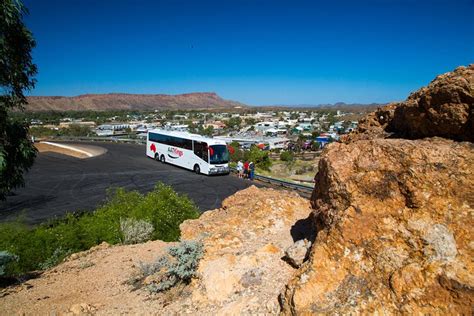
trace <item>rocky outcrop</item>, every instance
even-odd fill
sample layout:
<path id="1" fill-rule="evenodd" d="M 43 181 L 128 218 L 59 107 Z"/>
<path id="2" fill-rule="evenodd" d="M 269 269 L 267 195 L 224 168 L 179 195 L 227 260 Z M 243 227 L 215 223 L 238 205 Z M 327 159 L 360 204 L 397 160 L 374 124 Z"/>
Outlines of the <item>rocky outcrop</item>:
<path id="1" fill-rule="evenodd" d="M 310 219 L 306 218 L 311 212 L 309 202 L 296 194 L 268 189 L 264 191 L 253 186 L 226 199 L 222 208 L 217 211 L 203 213 L 198 220 L 187 221 L 181 225 L 182 239 L 202 239 L 205 246 L 205 255 L 199 265 L 199 279 L 194 283 L 192 296 L 183 304 L 194 307 L 186 312 L 209 315 L 222 314 L 228 315 L 247 314 L 273 314 L 279 311 L 278 295 L 296 270 L 281 258 L 285 256 L 285 250 L 298 240 L 311 239 L 313 232 Z M 169 311 L 180 312 L 180 305 L 170 307 Z"/>
<path id="2" fill-rule="evenodd" d="M 360 122 L 359 131 L 349 137 L 353 140 L 380 137 L 386 137 L 416 139 L 436 136 L 461 141 L 474 141 L 474 63 L 467 67 L 461 66 L 453 71 L 438 76 L 428 85 L 411 94 L 404 102 L 391 104 L 372 113 Z"/>
<path id="3" fill-rule="evenodd" d="M 409 313 L 470 313 L 474 302 L 474 266 L 472 260 L 474 253 L 473 235 L 474 177 L 474 148 L 472 144 L 440 139 L 418 140 L 379 139 L 360 141 L 349 144 L 333 144 L 321 159 L 316 189 L 312 201 L 317 222 L 321 229 L 312 250 L 310 262 L 303 267 L 296 278 L 288 285 L 283 301 L 286 312 L 301 313 L 309 312 L 334 313 L 395 313 L 399 311 Z"/>
<path id="4" fill-rule="evenodd" d="M 472 140 L 473 80 L 474 67 L 459 67 L 453 72 L 438 77 L 428 86 L 411 95 L 406 102 L 391 105 L 373 113 L 361 122 L 360 129 L 343 143 L 334 143 L 327 147 L 320 160 L 315 189 L 311 199 L 315 226 L 318 232 L 310 257 L 287 286 L 281 297 L 283 311 L 288 314 L 322 313 L 337 314 L 355 313 L 471 314 L 474 303 L 474 265 L 472 260 L 474 253 L 473 230 L 474 222 L 474 144 L 457 140 Z"/>

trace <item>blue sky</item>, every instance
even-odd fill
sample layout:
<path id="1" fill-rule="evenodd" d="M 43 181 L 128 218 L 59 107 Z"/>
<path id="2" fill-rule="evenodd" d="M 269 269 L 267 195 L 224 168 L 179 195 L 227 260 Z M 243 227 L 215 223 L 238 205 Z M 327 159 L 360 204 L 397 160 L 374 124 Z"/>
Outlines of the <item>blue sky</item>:
<path id="1" fill-rule="evenodd" d="M 160 93 L 173 94 L 190 92 L 213 91 L 226 98 L 253 105 L 286 104 L 310 104 L 342 102 L 355 103 L 386 102 L 405 99 L 410 92 L 428 83 L 438 74 L 474 62 L 474 0 L 430 1 L 403 0 L 342 1 L 256 0 L 241 1 L 117 0 L 24 0 L 30 12 L 25 21 L 38 42 L 32 56 L 39 68 L 38 83 L 31 95 L 72 95 L 115 92 L 134 93 Z"/>

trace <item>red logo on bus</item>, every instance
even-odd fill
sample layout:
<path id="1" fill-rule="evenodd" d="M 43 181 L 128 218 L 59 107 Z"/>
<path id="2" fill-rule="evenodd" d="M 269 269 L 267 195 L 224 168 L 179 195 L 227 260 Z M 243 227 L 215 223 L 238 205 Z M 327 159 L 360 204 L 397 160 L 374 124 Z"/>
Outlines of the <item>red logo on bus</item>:
<path id="1" fill-rule="evenodd" d="M 179 149 L 172 147 L 168 147 L 168 156 L 175 159 L 183 156 L 183 151 L 179 150 Z"/>
<path id="2" fill-rule="evenodd" d="M 151 144 L 150 149 L 151 151 L 156 152 L 156 148 L 155 144 Z"/>

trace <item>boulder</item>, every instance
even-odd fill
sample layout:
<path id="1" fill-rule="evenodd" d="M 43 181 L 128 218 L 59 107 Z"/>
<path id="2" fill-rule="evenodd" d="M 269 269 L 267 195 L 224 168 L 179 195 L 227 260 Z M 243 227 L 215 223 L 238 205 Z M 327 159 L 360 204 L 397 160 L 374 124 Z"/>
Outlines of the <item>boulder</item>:
<path id="1" fill-rule="evenodd" d="M 474 63 L 466 67 L 462 66 L 450 72 L 437 76 L 428 86 L 424 87 L 413 93 L 403 102 L 391 104 L 370 114 L 360 122 L 358 131 L 348 136 L 350 140 L 368 139 L 384 137 L 415 139 L 438 136 L 459 141 L 474 141 Z"/>
<path id="2" fill-rule="evenodd" d="M 284 312 L 297 314 L 314 313 L 395 313 L 436 314 L 445 313 L 470 314 L 474 303 L 474 266 L 472 259 L 474 252 L 473 236 L 474 218 L 474 147 L 472 143 L 462 143 L 441 139 L 411 140 L 387 139 L 375 139 L 346 144 L 338 143 L 330 145 L 321 160 L 312 202 L 319 232 L 308 263 L 302 266 L 297 275 L 288 285 L 282 298 Z"/>
<path id="3" fill-rule="evenodd" d="M 182 313 L 182 304 L 193 306 L 193 314 L 221 314 L 225 315 L 244 314 L 276 314 L 280 309 L 278 298 L 279 294 L 292 277 L 296 270 L 282 259 L 285 254 L 285 250 L 294 245 L 295 240 L 301 240 L 306 255 L 308 243 L 303 241 L 314 235 L 309 216 L 311 209 L 309 201 L 292 192 L 268 189 L 259 189 L 252 186 L 224 200 L 222 208 L 203 213 L 199 219 L 185 221 L 180 227 L 182 240 L 203 240 L 205 253 L 199 264 L 198 277 L 192 284 L 192 293 L 189 298 L 167 306 L 165 313 L 178 314 Z"/>
<path id="4" fill-rule="evenodd" d="M 361 122 L 359 130 L 340 143 L 330 144 L 322 154 L 311 200 L 315 229 L 318 233 L 308 261 L 298 271 L 296 275 L 287 285 L 280 298 L 283 314 L 323 313 L 328 314 L 471 314 L 474 303 L 474 244 L 473 240 L 474 214 L 474 144 L 465 140 L 473 141 L 473 65 L 438 77 L 428 86 L 411 95 L 405 102 L 390 105 L 371 114 Z"/>

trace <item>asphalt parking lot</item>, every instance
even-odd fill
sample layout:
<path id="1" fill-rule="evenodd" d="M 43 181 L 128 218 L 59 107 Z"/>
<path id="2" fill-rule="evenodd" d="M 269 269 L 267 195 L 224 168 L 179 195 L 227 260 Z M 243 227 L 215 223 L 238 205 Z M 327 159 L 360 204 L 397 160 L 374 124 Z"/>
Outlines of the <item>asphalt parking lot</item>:
<path id="1" fill-rule="evenodd" d="M 20 214 L 28 224 L 38 224 L 52 218 L 62 216 L 68 212 L 93 210 L 107 199 L 107 188 L 122 187 L 131 190 L 137 190 L 143 193 L 150 191 L 160 181 L 173 187 L 177 192 L 186 194 L 197 204 L 201 211 L 213 209 L 220 207 L 223 199 L 253 184 L 248 181 L 239 179 L 233 176 L 212 176 L 196 175 L 191 171 L 170 165 L 160 163 L 146 157 L 144 146 L 129 144 L 103 143 L 94 143 L 90 145 L 105 147 L 108 151 L 101 156 L 85 159 L 81 159 L 50 152 L 39 154 L 32 169 L 25 176 L 26 187 L 17 189 L 6 201 L 0 202 L 0 222 L 15 220 Z"/>

